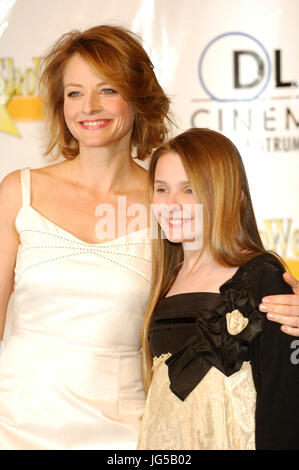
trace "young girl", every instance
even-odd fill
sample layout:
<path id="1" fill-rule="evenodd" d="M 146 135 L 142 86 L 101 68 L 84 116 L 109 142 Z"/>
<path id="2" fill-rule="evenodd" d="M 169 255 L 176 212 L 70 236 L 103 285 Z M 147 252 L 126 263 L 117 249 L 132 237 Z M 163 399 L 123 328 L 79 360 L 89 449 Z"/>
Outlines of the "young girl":
<path id="1" fill-rule="evenodd" d="M 292 338 L 281 331 L 278 325 L 264 319 L 257 306 L 265 295 L 291 293 L 291 288 L 281 279 L 284 268 L 278 257 L 265 251 L 259 236 L 244 168 L 238 151 L 228 139 L 217 132 L 205 129 L 191 129 L 176 137 L 155 152 L 150 167 L 150 175 L 154 213 L 160 225 L 158 239 L 153 241 L 152 289 L 145 317 L 143 335 L 144 359 L 144 381 L 148 394 L 139 443 L 139 449 L 299 449 L 299 366 L 292 359 Z M 198 204 L 202 205 L 203 225 L 196 220 Z"/>

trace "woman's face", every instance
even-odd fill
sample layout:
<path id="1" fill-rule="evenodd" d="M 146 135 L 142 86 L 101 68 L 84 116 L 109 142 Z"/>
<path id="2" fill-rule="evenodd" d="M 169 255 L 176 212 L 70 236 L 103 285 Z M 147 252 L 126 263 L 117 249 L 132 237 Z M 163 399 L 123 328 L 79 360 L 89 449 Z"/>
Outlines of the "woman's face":
<path id="1" fill-rule="evenodd" d="M 201 241 L 202 233 L 202 205 L 197 203 L 194 198 L 188 177 L 179 155 L 173 152 L 169 152 L 162 155 L 158 160 L 156 165 L 154 182 L 153 203 L 153 212 L 161 227 L 167 239 L 172 242 L 182 242 Z M 199 248 L 198 245 L 193 248 Z"/>
<path id="2" fill-rule="evenodd" d="M 116 144 L 127 149 L 130 145 L 131 136 L 134 120 L 134 114 L 128 103 L 124 100 L 117 90 L 112 86 L 99 74 L 94 71 L 81 55 L 76 53 L 70 58 L 65 67 L 64 80 L 64 114 L 66 123 L 71 133 L 80 142 L 80 148 L 105 147 Z"/>

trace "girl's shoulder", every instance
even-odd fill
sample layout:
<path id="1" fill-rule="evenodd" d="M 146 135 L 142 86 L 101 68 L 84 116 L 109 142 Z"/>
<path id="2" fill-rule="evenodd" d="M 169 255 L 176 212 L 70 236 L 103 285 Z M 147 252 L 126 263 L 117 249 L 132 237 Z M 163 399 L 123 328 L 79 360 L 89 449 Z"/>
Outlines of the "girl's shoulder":
<path id="1" fill-rule="evenodd" d="M 283 272 L 285 269 L 282 261 L 275 253 L 269 252 L 264 252 L 259 254 L 252 258 L 240 267 L 236 273 L 236 278 L 242 278 L 242 276 L 247 274 L 252 273 L 252 275 L 258 275 L 261 271 L 276 272 Z"/>
<path id="2" fill-rule="evenodd" d="M 222 286 L 220 291 L 224 292 L 230 289 L 238 290 L 243 289 L 250 291 L 257 302 L 260 302 L 261 298 L 267 295 L 275 294 L 292 293 L 290 286 L 285 282 L 282 275 L 285 271 L 285 268 L 277 255 L 270 252 L 264 252 L 251 259 L 239 268 L 233 277 Z"/>

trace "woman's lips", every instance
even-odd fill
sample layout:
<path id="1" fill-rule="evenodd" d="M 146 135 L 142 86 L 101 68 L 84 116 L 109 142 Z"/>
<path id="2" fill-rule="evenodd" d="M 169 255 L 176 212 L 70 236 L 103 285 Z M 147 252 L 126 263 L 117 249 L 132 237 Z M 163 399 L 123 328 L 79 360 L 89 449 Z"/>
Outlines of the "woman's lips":
<path id="1" fill-rule="evenodd" d="M 80 127 L 86 130 L 97 130 L 105 127 L 109 125 L 113 120 L 111 119 L 99 119 L 97 120 L 89 120 L 79 121 L 79 123 Z"/>

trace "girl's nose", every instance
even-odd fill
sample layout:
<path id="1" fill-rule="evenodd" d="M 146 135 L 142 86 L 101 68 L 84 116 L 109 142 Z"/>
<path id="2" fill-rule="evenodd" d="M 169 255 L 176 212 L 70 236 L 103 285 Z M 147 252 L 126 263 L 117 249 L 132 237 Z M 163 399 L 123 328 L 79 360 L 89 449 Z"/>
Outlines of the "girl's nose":
<path id="1" fill-rule="evenodd" d="M 168 208 L 167 208 L 169 213 L 176 213 L 181 212 L 182 208 L 182 204 L 180 202 L 178 196 L 177 198 L 177 194 L 173 193 L 174 194 L 169 194 L 169 196 L 167 200 L 167 204 Z"/>
<path id="2" fill-rule="evenodd" d="M 181 206 L 178 195 L 175 192 L 171 193 L 171 191 L 168 195 L 167 202 L 167 206 L 168 204 L 169 208 L 180 208 Z"/>

